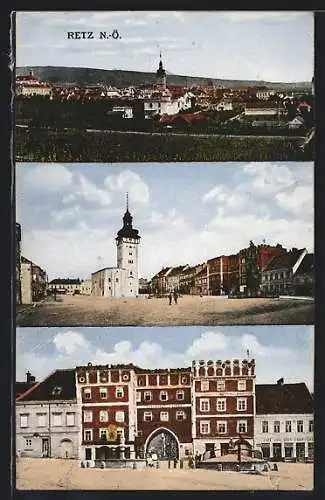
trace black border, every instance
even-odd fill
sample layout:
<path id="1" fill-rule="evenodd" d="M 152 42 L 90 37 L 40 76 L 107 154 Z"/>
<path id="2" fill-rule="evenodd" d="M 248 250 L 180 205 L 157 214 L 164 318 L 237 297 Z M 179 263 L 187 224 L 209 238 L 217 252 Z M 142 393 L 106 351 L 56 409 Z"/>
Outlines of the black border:
<path id="1" fill-rule="evenodd" d="M 12 490 L 15 468 L 11 466 L 15 460 L 11 453 L 13 447 L 14 423 L 12 418 L 14 408 L 13 383 L 15 378 L 14 341 L 14 306 L 14 298 L 12 288 L 12 278 L 14 270 L 14 221 L 12 171 L 10 152 L 10 145 L 13 116 L 11 108 L 11 82 L 12 76 L 8 63 L 10 56 L 10 9 L 2 16 L 1 45 L 1 120 L 4 124 L 0 135 L 3 146 L 2 151 L 8 151 L 8 157 L 3 158 L 1 168 L 2 186 L 3 192 L 1 198 L 1 218 L 4 222 L 2 252 L 3 273 L 2 274 L 3 293 L 1 297 L 1 310 L 5 312 L 2 333 L 6 343 L 6 349 L 1 349 L 2 358 L 2 372 L 3 404 L 4 409 L 1 414 L 5 421 L 1 428 L 3 451 L 9 450 L 8 467 L 1 467 L 1 473 L 5 472 L 3 498 L 14 498 L 26 500 L 53 498 L 77 499 L 81 498 L 86 500 L 125 496 L 130 493 L 135 499 L 153 495 L 174 497 L 178 495 L 184 497 L 221 495 L 228 498 L 250 498 L 252 494 L 264 497 L 293 498 L 322 498 L 321 494 L 325 489 L 324 437 L 325 417 L 323 399 L 324 390 L 322 386 L 325 345 L 324 339 L 325 329 L 325 320 L 322 306 L 325 302 L 324 293 L 324 273 L 322 273 L 322 259 L 325 255 L 323 232 L 324 194 L 325 184 L 322 164 L 325 157 L 324 105 L 325 93 L 325 11 L 315 13 L 315 89 L 317 97 L 316 118 L 315 203 L 316 302 L 315 307 L 316 316 L 315 327 L 315 392 L 316 398 L 315 421 L 315 485 L 314 491 L 240 491 L 159 491 L 112 491 L 82 490 L 46 491 Z M 22 2 L 13 2 L 12 10 L 75 10 L 232 10 L 231 2 L 223 6 L 216 4 L 211 8 L 211 2 L 202 1 L 195 7 L 179 2 L 177 6 L 168 0 L 160 8 L 155 4 L 151 9 L 142 2 L 135 7 L 127 1 L 113 2 L 94 2 L 86 9 L 78 4 L 67 9 L 67 4 L 60 0 L 55 3 L 55 8 L 44 8 L 44 3 L 35 1 L 32 7 Z M 263 10 L 315 10 L 323 7 L 323 2 L 314 2 L 313 6 L 307 4 L 305 9 L 293 9 L 292 2 L 278 1 L 268 2 L 269 8 L 263 3 Z M 252 7 L 248 9 L 238 5 L 236 10 L 257 10 Z M 299 53 L 297 59 L 293 64 L 299 64 Z"/>

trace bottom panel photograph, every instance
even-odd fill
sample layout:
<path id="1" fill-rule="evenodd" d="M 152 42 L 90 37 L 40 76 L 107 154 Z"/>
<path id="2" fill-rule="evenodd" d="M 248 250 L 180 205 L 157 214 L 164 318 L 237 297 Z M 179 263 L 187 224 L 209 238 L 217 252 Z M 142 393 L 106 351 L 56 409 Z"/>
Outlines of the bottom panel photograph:
<path id="1" fill-rule="evenodd" d="M 150 327 L 86 328 L 18 328 L 16 336 L 16 489 L 23 490 L 313 490 L 314 437 L 313 426 L 314 402 L 314 329 L 310 326 L 231 326 L 225 327 Z"/>

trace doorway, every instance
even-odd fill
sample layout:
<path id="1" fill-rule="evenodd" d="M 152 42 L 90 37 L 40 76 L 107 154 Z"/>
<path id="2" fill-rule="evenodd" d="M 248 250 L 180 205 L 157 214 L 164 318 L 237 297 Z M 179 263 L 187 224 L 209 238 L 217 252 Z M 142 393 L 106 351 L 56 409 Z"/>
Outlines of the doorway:
<path id="1" fill-rule="evenodd" d="M 166 429 L 160 429 L 151 437 L 147 445 L 146 454 L 147 456 L 151 456 L 153 454 L 157 455 L 159 460 L 179 459 L 179 453 L 178 444 L 176 439 L 173 434 Z"/>
<path id="2" fill-rule="evenodd" d="M 46 457 L 45 458 L 49 457 L 49 439 L 47 438 L 42 438 L 42 457 Z"/>
<path id="3" fill-rule="evenodd" d="M 274 443 L 273 446 L 273 458 L 276 460 L 281 460 L 282 456 L 282 447 L 281 443 Z"/>
<path id="4" fill-rule="evenodd" d="M 296 443 L 296 457 L 297 461 L 301 462 L 305 460 L 305 444 L 304 442 L 302 443 Z"/>
<path id="5" fill-rule="evenodd" d="M 71 459 L 73 454 L 73 450 L 72 441 L 69 439 L 63 439 L 60 444 L 60 452 L 61 458 L 66 459 Z"/>
<path id="6" fill-rule="evenodd" d="M 227 443 L 221 443 L 221 456 L 226 455 L 229 453 L 229 444 Z"/>

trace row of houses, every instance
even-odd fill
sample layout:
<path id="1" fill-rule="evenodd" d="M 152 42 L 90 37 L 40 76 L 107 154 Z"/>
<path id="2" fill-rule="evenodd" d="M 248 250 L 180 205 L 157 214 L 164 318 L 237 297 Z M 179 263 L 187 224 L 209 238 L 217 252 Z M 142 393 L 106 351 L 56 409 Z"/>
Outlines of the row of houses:
<path id="1" fill-rule="evenodd" d="M 150 292 L 156 295 L 165 294 L 175 290 L 183 294 L 200 295 L 223 295 L 228 296 L 242 294 L 250 296 L 265 295 L 303 295 L 312 296 L 314 284 L 314 256 L 304 248 L 300 249 L 294 248 L 289 251 L 279 244 L 274 246 L 263 244 L 255 246 L 251 240 L 249 247 L 241 250 L 236 254 L 219 256 L 208 260 L 204 263 L 193 266 L 185 265 L 170 267 L 164 267 L 150 279 Z"/>
<path id="2" fill-rule="evenodd" d="M 227 455 L 239 440 L 248 455 L 273 460 L 307 461 L 313 459 L 313 422 L 314 400 L 305 383 L 285 384 L 282 378 L 274 384 L 256 384 L 255 361 L 249 358 L 240 360 L 193 361 L 191 367 L 149 370 L 132 365 L 87 365 L 65 370 L 57 370 L 41 382 L 36 382 L 30 374 L 25 392 L 21 392 L 21 383 L 17 383 L 16 412 L 16 442 L 17 452 L 20 456 L 35 457 L 70 458 L 78 459 L 88 466 L 102 466 L 102 462 L 114 459 L 142 459 L 154 454 L 161 460 L 184 459 L 190 455 L 200 455 L 202 459 L 211 458 Z"/>
<path id="3" fill-rule="evenodd" d="M 42 81 L 31 72 L 29 76 L 16 76 L 16 94 L 24 97 L 37 96 L 48 96 L 51 100 L 64 101 L 93 101 L 105 99 L 117 103 L 112 107 L 111 114 L 127 119 L 132 119 L 135 114 L 135 107 L 140 101 L 143 105 L 142 112 L 144 118 L 149 119 L 157 116 L 174 117 L 196 107 L 204 114 L 197 117 L 201 119 L 205 118 L 204 111 L 239 111 L 231 118 L 239 121 L 246 120 L 257 126 L 266 125 L 287 125 L 291 128 L 297 128 L 305 124 L 303 114 L 306 110 L 311 113 L 312 109 L 311 99 L 307 103 L 303 93 L 294 93 L 276 92 L 264 86 L 259 86 L 248 88 L 227 89 L 213 86 L 177 86 L 167 85 L 167 75 L 160 57 L 158 70 L 156 72 L 156 82 L 150 85 L 132 86 L 120 88 L 100 84 L 84 87 L 74 85 L 66 86 L 51 85 Z M 287 104 L 295 104 L 296 116 L 288 121 L 285 117 L 288 113 Z"/>
<path id="4" fill-rule="evenodd" d="M 74 99 L 78 100 L 84 98 L 95 100 L 99 98 L 120 99 L 137 99 L 141 100 L 150 99 L 164 100 L 166 97 L 173 100 L 182 97 L 189 91 L 195 99 L 197 104 L 203 107 L 219 106 L 219 110 L 231 110 L 233 105 L 254 101 L 259 102 L 267 101 L 272 102 L 276 101 L 281 102 L 303 98 L 307 91 L 296 91 L 286 92 L 273 90 L 263 86 L 240 87 L 231 89 L 222 86 L 208 85 L 188 85 L 184 86 L 167 84 L 167 75 L 160 59 L 155 83 L 132 86 L 118 87 L 101 83 L 94 85 L 81 86 L 72 83 L 52 84 L 43 81 L 31 71 L 28 75 L 21 76 L 17 75 L 16 80 L 16 95 L 31 96 L 35 95 L 48 96 L 54 99 L 61 99 L 65 100 Z M 309 92 L 312 93 L 312 85 Z"/>

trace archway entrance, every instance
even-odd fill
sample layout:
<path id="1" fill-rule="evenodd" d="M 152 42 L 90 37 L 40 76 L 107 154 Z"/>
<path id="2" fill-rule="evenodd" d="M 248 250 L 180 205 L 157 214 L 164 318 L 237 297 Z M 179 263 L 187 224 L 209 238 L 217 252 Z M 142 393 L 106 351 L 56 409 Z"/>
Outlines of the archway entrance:
<path id="1" fill-rule="evenodd" d="M 149 439 L 146 448 L 146 455 L 151 456 L 152 454 L 156 454 L 159 460 L 179 459 L 179 448 L 178 443 L 175 437 L 171 432 L 166 429 L 158 429 Z"/>
<path id="2" fill-rule="evenodd" d="M 65 459 L 69 459 L 72 458 L 73 454 L 73 448 L 72 441 L 69 439 L 63 439 L 60 444 L 60 450 L 61 458 Z"/>

